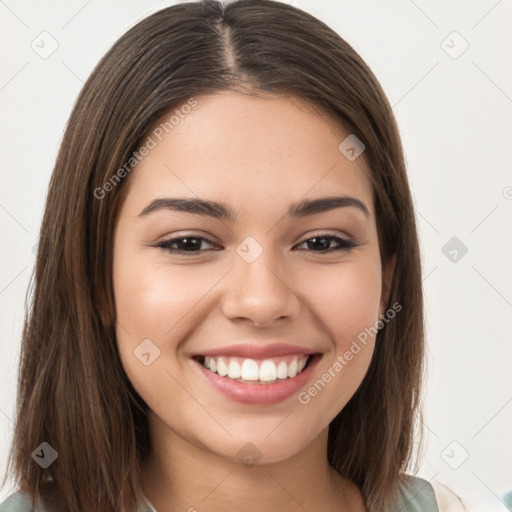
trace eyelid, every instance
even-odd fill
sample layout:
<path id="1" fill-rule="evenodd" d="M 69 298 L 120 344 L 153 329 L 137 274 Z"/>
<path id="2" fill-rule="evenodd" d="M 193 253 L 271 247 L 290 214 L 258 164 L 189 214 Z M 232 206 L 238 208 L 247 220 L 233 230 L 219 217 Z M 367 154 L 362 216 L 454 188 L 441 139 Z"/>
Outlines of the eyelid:
<path id="1" fill-rule="evenodd" d="M 307 236 L 300 242 L 299 242 L 293 246 L 297 247 L 313 239 L 327 239 L 334 240 L 338 245 L 338 247 L 327 249 L 329 250 L 321 251 L 305 250 L 308 252 L 315 254 L 327 254 L 336 253 L 339 251 L 345 251 L 356 248 L 361 244 L 351 240 L 351 237 L 346 237 L 343 235 L 327 233 L 318 233 Z"/>
<path id="2" fill-rule="evenodd" d="M 311 233 L 305 234 L 301 241 L 309 240 L 310 238 L 321 237 L 337 237 L 343 239 L 348 242 L 350 241 L 354 241 L 352 236 L 347 233 L 334 230 L 333 229 L 334 233 L 326 230 L 318 230 Z"/>
<path id="3" fill-rule="evenodd" d="M 170 250 L 165 246 L 172 244 L 173 242 L 180 241 L 184 239 L 194 239 L 199 240 L 202 242 L 204 241 L 214 246 L 218 246 L 220 245 L 209 237 L 203 235 L 199 235 L 191 233 L 184 234 L 178 234 L 168 238 L 165 238 L 151 245 L 154 247 L 161 248 L 169 252 L 174 253 L 183 253 L 194 254 L 194 252 L 190 251 L 182 251 L 175 249 Z M 198 254 L 205 252 L 204 250 L 202 251 L 196 251 L 195 254 Z M 214 248 L 209 250 L 215 250 Z"/>

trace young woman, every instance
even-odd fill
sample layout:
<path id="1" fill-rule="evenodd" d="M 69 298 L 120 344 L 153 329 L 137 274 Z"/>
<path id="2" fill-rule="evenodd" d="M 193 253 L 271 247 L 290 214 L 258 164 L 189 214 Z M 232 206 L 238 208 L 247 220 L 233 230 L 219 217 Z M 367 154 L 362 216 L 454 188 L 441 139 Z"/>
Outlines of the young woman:
<path id="1" fill-rule="evenodd" d="M 414 427 L 420 427 L 419 406 L 424 343 L 420 257 L 413 208 L 399 136 L 391 108 L 373 73 L 346 42 L 323 23 L 298 8 L 270 0 L 241 0 L 225 5 L 207 0 L 168 7 L 136 24 L 111 48 L 88 79 L 71 114 L 52 176 L 39 242 L 34 291 L 23 334 L 16 423 L 8 470 L 17 487 L 0 510 L 137 511 L 383 511 L 438 511 L 435 494 L 429 482 L 410 475 Z"/>

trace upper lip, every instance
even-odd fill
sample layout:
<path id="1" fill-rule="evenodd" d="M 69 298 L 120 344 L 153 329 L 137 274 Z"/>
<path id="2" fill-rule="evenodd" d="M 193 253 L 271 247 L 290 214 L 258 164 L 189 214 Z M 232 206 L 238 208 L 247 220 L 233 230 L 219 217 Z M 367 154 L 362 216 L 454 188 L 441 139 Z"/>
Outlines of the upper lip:
<path id="1" fill-rule="evenodd" d="M 250 343 L 246 343 L 220 347 L 215 348 L 195 353 L 191 356 L 221 356 L 260 359 L 297 354 L 306 354 L 306 355 L 318 353 L 318 350 L 310 349 L 301 346 L 284 343 L 262 344 L 259 342 L 258 344 Z"/>

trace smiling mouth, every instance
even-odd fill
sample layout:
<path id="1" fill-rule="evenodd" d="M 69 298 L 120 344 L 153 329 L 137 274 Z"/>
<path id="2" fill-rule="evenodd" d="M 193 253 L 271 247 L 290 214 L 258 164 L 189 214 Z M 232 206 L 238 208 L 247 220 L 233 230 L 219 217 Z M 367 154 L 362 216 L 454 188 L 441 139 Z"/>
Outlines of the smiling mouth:
<path id="1" fill-rule="evenodd" d="M 290 380 L 301 374 L 304 370 L 310 366 L 313 360 L 323 357 L 321 353 L 313 354 L 298 354 L 260 360 L 248 358 L 221 356 L 203 356 L 199 355 L 192 358 L 209 371 L 227 379 L 246 384 L 272 384 Z"/>

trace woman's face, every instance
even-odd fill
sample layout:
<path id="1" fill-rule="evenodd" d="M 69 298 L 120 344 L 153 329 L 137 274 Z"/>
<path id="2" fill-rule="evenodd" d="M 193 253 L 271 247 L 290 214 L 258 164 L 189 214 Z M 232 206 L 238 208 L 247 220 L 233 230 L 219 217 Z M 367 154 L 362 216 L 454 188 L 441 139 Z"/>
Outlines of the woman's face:
<path id="1" fill-rule="evenodd" d="M 324 431 L 360 385 L 369 365 L 374 346 L 373 328 L 386 307 L 381 298 L 382 273 L 371 189 L 361 157 L 350 161 L 338 147 L 349 134 L 300 100 L 273 96 L 262 98 L 232 92 L 197 97 L 196 107 L 179 109 L 174 119 L 166 125 L 174 111 L 168 114 L 144 142 L 149 150 L 130 174 L 117 221 L 114 244 L 114 283 L 117 339 L 122 362 L 132 384 L 151 409 L 156 426 L 204 450 L 235 461 L 278 462 L 299 453 Z M 308 201 L 342 196 L 354 198 L 331 208 L 304 207 Z M 175 199 L 209 202 L 189 211 Z M 303 371 L 294 376 L 308 352 L 312 354 Z M 204 367 L 206 352 L 215 372 Z M 221 203 L 234 217 L 229 218 L 215 203 Z"/>

